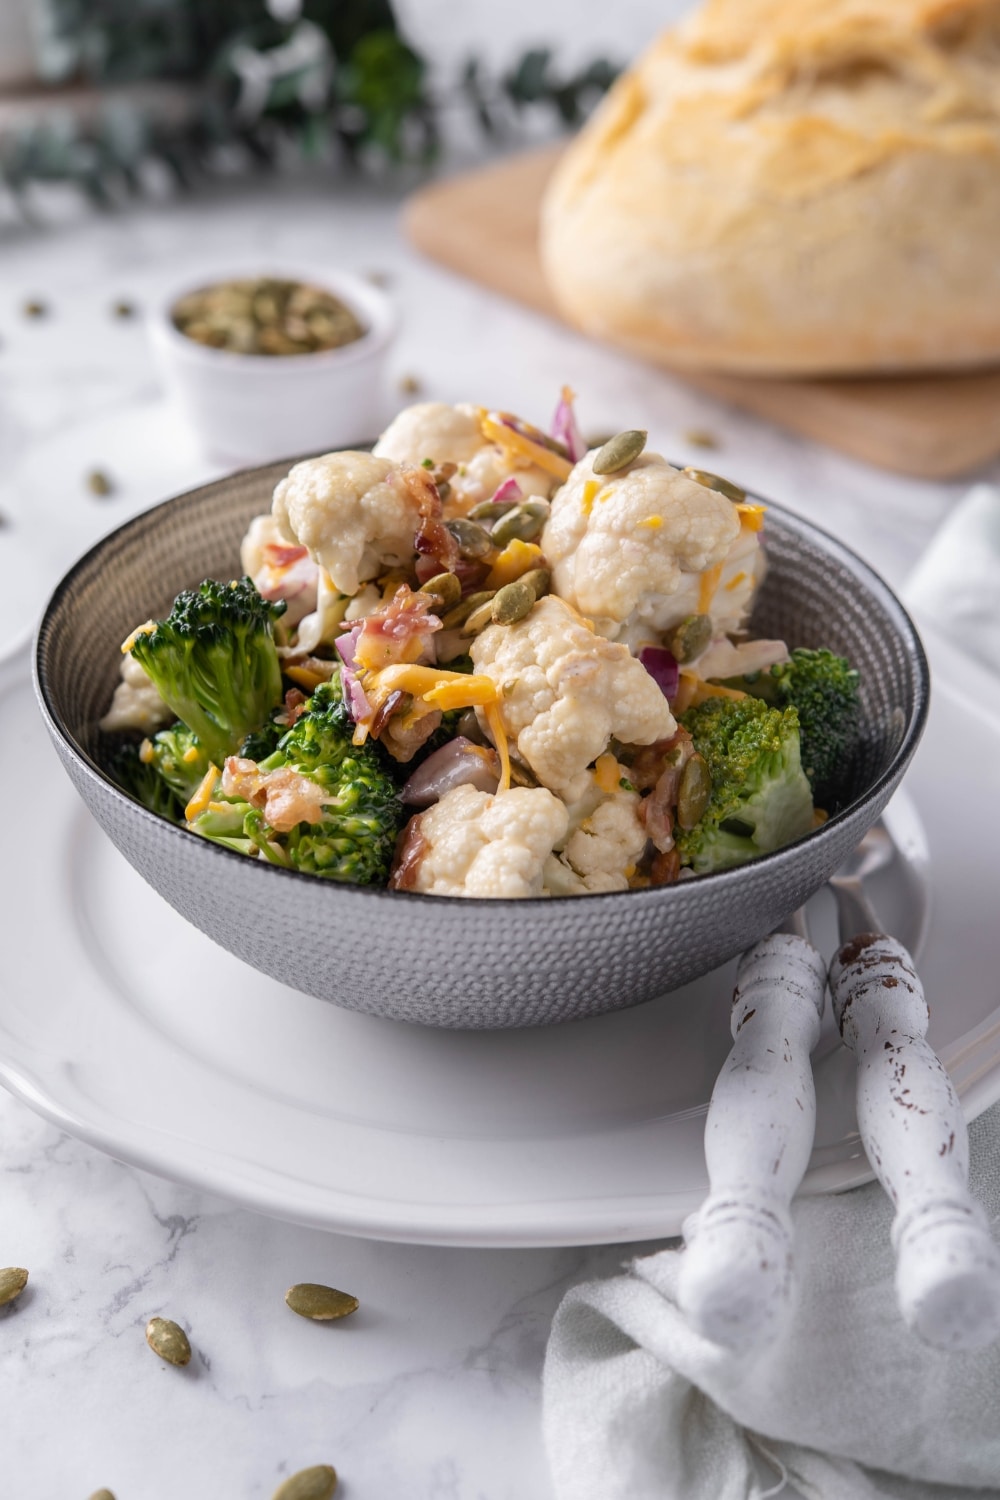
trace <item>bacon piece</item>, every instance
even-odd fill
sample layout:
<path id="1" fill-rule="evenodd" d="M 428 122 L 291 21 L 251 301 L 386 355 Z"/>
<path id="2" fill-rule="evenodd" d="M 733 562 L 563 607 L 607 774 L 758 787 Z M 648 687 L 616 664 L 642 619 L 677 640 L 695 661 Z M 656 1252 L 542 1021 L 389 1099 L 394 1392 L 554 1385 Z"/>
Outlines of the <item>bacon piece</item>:
<path id="1" fill-rule="evenodd" d="M 421 468 L 407 466 L 400 469 L 400 480 L 418 507 L 420 522 L 414 538 L 414 549 L 422 555 L 434 558 L 440 565 L 439 571 L 454 571 L 459 559 L 457 542 L 443 522 L 441 497 L 428 471 Z"/>
<path id="2" fill-rule="evenodd" d="M 267 824 L 277 832 L 289 832 L 300 822 L 315 823 L 321 821 L 323 805 L 331 800 L 329 793 L 311 780 L 285 766 L 269 772 L 262 772 L 255 761 L 231 755 L 225 762 L 222 779 L 222 791 L 227 796 L 241 798 L 263 812 Z"/>
<path id="3" fill-rule="evenodd" d="M 415 885 L 420 864 L 429 846 L 421 827 L 422 815 L 418 814 L 409 820 L 398 839 L 393 863 L 388 882 L 388 888 L 396 890 L 411 890 Z"/>
<path id="4" fill-rule="evenodd" d="M 385 666 L 416 662 L 422 657 L 430 655 L 431 635 L 442 627 L 440 619 L 432 613 L 432 599 L 430 595 L 412 591 L 403 583 L 388 603 L 364 618 L 354 646 L 354 664 L 358 669 L 375 671 Z"/>

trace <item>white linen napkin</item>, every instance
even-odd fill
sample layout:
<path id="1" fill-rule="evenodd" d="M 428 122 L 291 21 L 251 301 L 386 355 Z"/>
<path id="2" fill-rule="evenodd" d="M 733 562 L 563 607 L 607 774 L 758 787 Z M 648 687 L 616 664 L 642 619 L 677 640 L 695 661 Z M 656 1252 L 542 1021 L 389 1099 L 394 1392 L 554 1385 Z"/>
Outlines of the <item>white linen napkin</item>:
<path id="1" fill-rule="evenodd" d="M 1000 1500 L 1000 1345 L 972 1353 L 944 1354 L 927 1348 L 905 1327 L 896 1307 L 889 1233 L 893 1210 L 881 1187 L 876 1184 L 836 1197 L 794 1203 L 796 1289 L 791 1313 L 777 1340 L 758 1354 L 738 1357 L 707 1342 L 690 1329 L 675 1303 L 681 1251 L 671 1247 L 632 1262 L 621 1277 L 577 1287 L 564 1298 L 552 1325 L 543 1378 L 543 1428 L 557 1500 L 764 1500 L 791 1485 L 810 1500 L 973 1500 L 973 1496 Z M 914 612 L 1000 672 L 1000 493 L 986 485 L 973 489 L 935 536 L 904 594 Z M 971 1184 L 995 1226 L 1000 1222 L 1000 1104 L 971 1125 Z"/>

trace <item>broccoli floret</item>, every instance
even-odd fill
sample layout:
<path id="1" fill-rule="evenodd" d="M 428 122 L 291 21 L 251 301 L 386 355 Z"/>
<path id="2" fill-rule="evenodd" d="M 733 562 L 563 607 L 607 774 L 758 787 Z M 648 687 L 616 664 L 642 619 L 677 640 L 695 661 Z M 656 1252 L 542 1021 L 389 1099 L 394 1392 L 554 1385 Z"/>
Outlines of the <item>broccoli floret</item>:
<path id="1" fill-rule="evenodd" d="M 273 708 L 282 701 L 282 677 L 273 637 L 273 625 L 285 608 L 284 601 L 273 603 L 264 600 L 248 577 L 225 584 L 206 579 L 198 589 L 180 592 L 167 619 L 136 631 L 128 644 L 132 655 L 145 669 L 168 706 L 197 737 L 210 760 L 217 765 L 237 750 L 248 734 L 262 726 Z"/>
<path id="2" fill-rule="evenodd" d="M 106 761 L 107 772 L 122 790 L 153 812 L 174 822 L 183 822 L 184 801 L 175 792 L 150 759 L 141 759 L 139 744 L 126 743 L 118 746 Z"/>
<path id="3" fill-rule="evenodd" d="M 681 715 L 681 722 L 691 735 L 697 752 L 706 760 L 711 777 L 711 792 L 705 812 L 692 830 L 675 829 L 675 839 L 681 862 L 700 874 L 725 869 L 785 845 L 809 831 L 813 825 L 813 807 L 809 784 L 801 767 L 798 716 L 794 707 L 778 709 L 753 696 L 739 699 L 710 698 Z"/>
<path id="4" fill-rule="evenodd" d="M 247 840 L 246 850 L 259 853 L 272 862 L 334 880 L 364 885 L 386 883 L 404 810 L 376 745 L 355 746 L 352 742 L 354 726 L 343 700 L 338 681 L 319 686 L 303 712 L 281 740 L 277 749 L 258 765 L 263 773 L 287 767 L 321 786 L 330 795 L 319 822 L 301 822 L 286 834 L 269 828 L 261 811 L 245 802 L 216 795 L 208 808 L 189 825 L 194 831 L 236 848 L 241 838 Z"/>
<path id="5" fill-rule="evenodd" d="M 837 805 L 848 778 L 859 719 L 859 674 L 847 661 L 826 649 L 797 648 L 789 660 L 747 679 L 733 679 L 731 684 L 778 707 L 793 707 L 798 711 L 802 764 L 817 804 L 825 808 Z"/>
<path id="6" fill-rule="evenodd" d="M 209 766 L 209 758 L 194 733 L 179 721 L 168 728 L 157 733 L 150 742 L 149 763 L 173 791 L 183 808 L 204 778 Z"/>

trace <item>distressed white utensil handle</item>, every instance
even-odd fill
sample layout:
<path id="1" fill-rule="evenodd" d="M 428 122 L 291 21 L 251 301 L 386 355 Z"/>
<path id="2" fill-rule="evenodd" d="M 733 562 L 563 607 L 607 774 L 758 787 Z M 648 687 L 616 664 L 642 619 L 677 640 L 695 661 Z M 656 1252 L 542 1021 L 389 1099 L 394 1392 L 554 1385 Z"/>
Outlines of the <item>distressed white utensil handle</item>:
<path id="1" fill-rule="evenodd" d="M 968 1190 L 968 1134 L 960 1103 L 948 1075 L 925 1038 L 929 1018 L 923 990 L 910 955 L 900 943 L 882 934 L 866 933 L 843 945 L 830 967 L 830 982 L 835 1014 L 844 1041 L 857 1055 L 857 1112 L 860 1132 L 871 1166 L 897 1209 L 892 1234 L 897 1259 L 896 1292 L 903 1318 L 928 1344 L 952 1350 L 984 1346 L 1000 1336 L 1000 1254 L 991 1237 L 985 1214 Z"/>
<path id="2" fill-rule="evenodd" d="M 678 1290 L 679 1304 L 690 1322 L 704 1337 L 733 1349 L 744 1349 L 765 1340 L 786 1307 L 791 1280 L 791 1225 L 789 1205 L 807 1167 L 814 1137 L 816 1108 L 810 1053 L 818 1040 L 826 986 L 825 963 L 803 938 L 776 933 L 758 943 L 740 959 L 731 1017 L 734 1045 L 718 1077 L 708 1111 L 704 1143 L 711 1192 L 699 1211 L 683 1227 L 688 1246 L 682 1262 Z"/>

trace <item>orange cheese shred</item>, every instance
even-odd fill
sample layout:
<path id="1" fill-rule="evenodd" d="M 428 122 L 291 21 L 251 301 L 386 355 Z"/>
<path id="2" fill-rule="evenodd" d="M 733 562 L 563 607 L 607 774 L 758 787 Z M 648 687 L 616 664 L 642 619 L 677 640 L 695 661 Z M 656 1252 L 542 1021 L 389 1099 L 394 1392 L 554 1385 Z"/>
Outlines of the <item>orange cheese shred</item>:
<path id="1" fill-rule="evenodd" d="M 701 576 L 698 607 L 698 614 L 708 614 L 720 580 L 723 565 L 720 563 L 704 571 Z"/>
<path id="2" fill-rule="evenodd" d="M 212 794 L 221 773 L 215 765 L 210 764 L 202 780 L 185 807 L 185 820 L 190 823 L 202 812 L 207 808 L 212 800 Z"/>
<path id="3" fill-rule="evenodd" d="M 481 419 L 482 434 L 490 441 L 497 443 L 513 456 L 521 458 L 551 474 L 561 482 L 565 481 L 574 466 L 567 459 L 507 426 L 493 413 L 488 413 Z"/>

